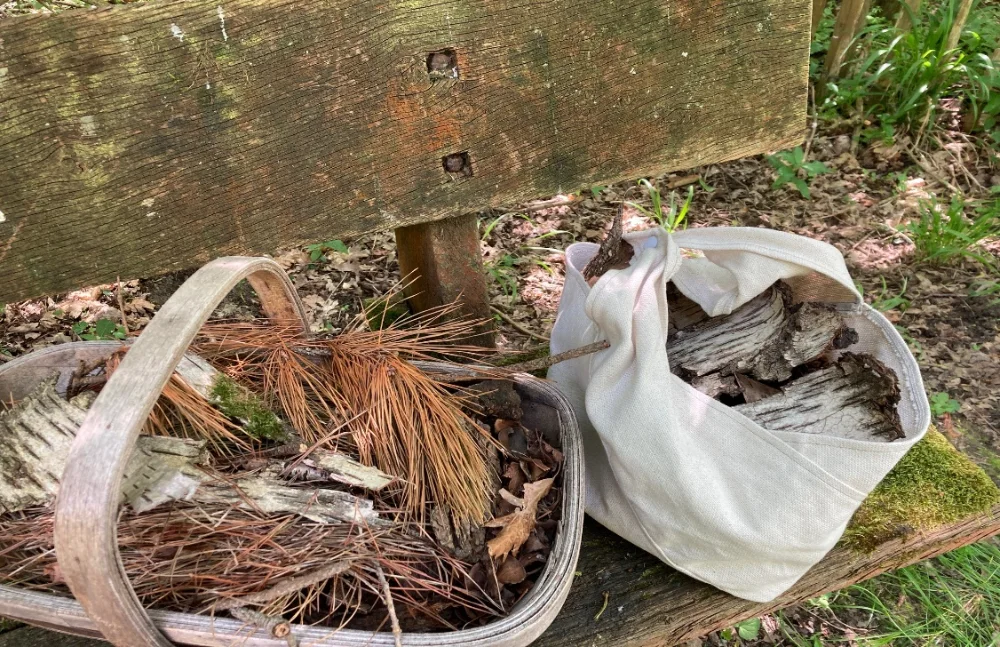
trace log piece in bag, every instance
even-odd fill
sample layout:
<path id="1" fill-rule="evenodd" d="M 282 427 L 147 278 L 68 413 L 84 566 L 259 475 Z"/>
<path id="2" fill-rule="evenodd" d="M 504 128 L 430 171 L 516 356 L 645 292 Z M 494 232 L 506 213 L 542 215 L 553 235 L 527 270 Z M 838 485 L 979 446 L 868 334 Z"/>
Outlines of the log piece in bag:
<path id="1" fill-rule="evenodd" d="M 623 236 L 635 253 L 627 267 L 608 267 L 602 277 L 587 277 L 583 271 L 598 250 L 596 244 L 576 244 L 567 249 L 567 277 L 550 346 L 555 353 L 606 338 L 611 347 L 590 357 L 555 365 L 548 373 L 573 403 L 585 441 L 587 472 L 587 511 L 599 522 L 682 572 L 750 601 L 769 601 L 785 591 L 834 546 L 861 501 L 926 431 L 930 416 L 917 364 L 892 324 L 861 301 L 838 250 L 819 241 L 763 229 L 705 228 L 668 235 L 662 228 Z M 625 258 L 627 254 L 606 250 L 605 258 Z"/>

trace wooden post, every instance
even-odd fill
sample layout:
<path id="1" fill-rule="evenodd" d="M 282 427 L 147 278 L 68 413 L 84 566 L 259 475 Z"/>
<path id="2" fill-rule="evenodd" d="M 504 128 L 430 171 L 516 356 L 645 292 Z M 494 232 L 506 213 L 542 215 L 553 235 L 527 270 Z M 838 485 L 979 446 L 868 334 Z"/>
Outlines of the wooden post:
<path id="1" fill-rule="evenodd" d="M 824 79 L 837 79 L 853 39 L 864 23 L 868 2 L 864 0 L 843 0 L 837 16 L 825 62 Z"/>
<path id="2" fill-rule="evenodd" d="M 398 228 L 395 233 L 401 276 L 412 282 L 406 292 L 411 308 L 417 312 L 461 300 L 460 314 L 484 322 L 470 331 L 469 343 L 490 347 L 495 346 L 493 328 L 484 274 L 476 215 L 471 214 L 444 220 Z"/>
<path id="3" fill-rule="evenodd" d="M 962 0 L 947 40 L 946 46 L 946 50 L 953 50 L 958 46 L 961 34 L 972 8 L 973 0 Z"/>
<path id="4" fill-rule="evenodd" d="M 901 6 L 900 14 L 896 24 L 896 27 L 901 30 L 906 31 L 912 27 L 912 20 L 911 15 L 916 17 L 919 13 L 921 5 L 921 0 L 905 0 L 905 6 Z"/>
<path id="5" fill-rule="evenodd" d="M 827 2 L 827 0 L 813 0 L 811 32 L 814 38 L 822 19 Z"/>

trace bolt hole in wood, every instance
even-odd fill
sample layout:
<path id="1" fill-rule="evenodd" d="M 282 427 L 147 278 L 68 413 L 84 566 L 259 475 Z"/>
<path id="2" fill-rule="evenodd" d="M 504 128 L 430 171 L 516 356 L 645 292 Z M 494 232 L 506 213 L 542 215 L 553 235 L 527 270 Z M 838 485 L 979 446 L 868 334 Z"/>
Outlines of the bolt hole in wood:
<path id="1" fill-rule="evenodd" d="M 442 158 L 442 162 L 445 172 L 452 176 L 459 175 L 466 177 L 472 177 L 473 173 L 470 154 L 467 150 L 462 152 L 447 155 Z"/>
<path id="2" fill-rule="evenodd" d="M 458 79 L 459 75 L 458 58 L 455 50 L 449 48 L 428 54 L 427 59 L 427 69 L 431 80 Z"/>

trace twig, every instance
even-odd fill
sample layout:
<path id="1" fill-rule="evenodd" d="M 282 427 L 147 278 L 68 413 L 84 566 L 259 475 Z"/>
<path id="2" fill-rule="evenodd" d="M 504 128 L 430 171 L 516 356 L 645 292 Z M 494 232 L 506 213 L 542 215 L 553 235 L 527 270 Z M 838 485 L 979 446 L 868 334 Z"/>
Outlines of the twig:
<path id="1" fill-rule="evenodd" d="M 570 360 L 608 348 L 609 344 L 605 339 L 588 345 L 557 354 L 506 366 L 501 368 L 502 371 L 512 373 L 524 373 L 544 369 L 561 362 Z"/>
<path id="2" fill-rule="evenodd" d="M 221 599 L 213 605 L 216 610 L 231 610 L 249 605 L 256 605 L 267 603 L 298 591 L 309 586 L 323 582 L 343 573 L 351 567 L 353 562 L 349 560 L 340 560 L 326 566 L 303 575 L 286 579 L 265 590 L 238 598 L 231 598 Z"/>
<path id="3" fill-rule="evenodd" d="M 296 647 L 298 643 L 297 639 L 293 636 L 290 624 L 283 618 L 275 616 L 271 616 L 242 607 L 238 607 L 230 610 L 231 615 L 237 619 L 243 622 L 265 630 L 273 636 L 279 638 L 285 638 L 289 647 Z"/>
<path id="4" fill-rule="evenodd" d="M 571 205 L 574 200 L 572 196 L 564 195 L 559 195 L 551 199 L 534 201 L 521 206 L 520 208 L 512 211 L 519 211 L 532 212 L 555 207 Z"/>
<path id="5" fill-rule="evenodd" d="M 119 276 L 117 279 L 117 286 L 116 295 L 121 315 L 122 325 L 126 335 L 130 334 L 128 325 L 122 293 L 123 287 Z"/>
<path id="6" fill-rule="evenodd" d="M 676 178 L 675 178 L 666 183 L 666 189 L 671 190 L 684 187 L 698 182 L 701 177 L 699 174 L 690 174 Z"/>
<path id="7" fill-rule="evenodd" d="M 561 362 L 570 360 L 608 348 L 610 343 L 603 340 L 554 355 L 500 367 L 485 367 L 464 372 L 445 372 L 431 371 L 434 379 L 448 383 L 452 383 L 490 378 L 495 379 L 508 377 L 515 374 L 541 370 Z"/>
<path id="8" fill-rule="evenodd" d="M 943 186 L 947 188 L 953 193 L 962 194 L 961 190 L 945 179 L 933 168 L 922 157 L 914 148 L 905 142 L 902 142 L 911 158 L 926 174 Z"/>
<path id="9" fill-rule="evenodd" d="M 814 139 L 818 126 L 818 116 L 815 104 L 815 88 L 810 84 L 808 92 L 809 102 L 812 108 L 812 120 L 804 149 L 804 154 L 803 159 L 808 161 Z"/>
<path id="10" fill-rule="evenodd" d="M 494 306 L 490 306 L 491 312 L 497 315 L 507 323 L 519 331 L 533 338 L 546 342 L 551 341 L 549 337 L 536 333 L 524 327 L 515 321 L 501 310 Z"/>
<path id="11" fill-rule="evenodd" d="M 393 600 L 390 588 L 381 566 L 376 566 L 376 572 L 382 589 L 384 601 L 387 607 L 395 642 L 396 647 L 402 647 L 402 631 L 396 614 Z"/>

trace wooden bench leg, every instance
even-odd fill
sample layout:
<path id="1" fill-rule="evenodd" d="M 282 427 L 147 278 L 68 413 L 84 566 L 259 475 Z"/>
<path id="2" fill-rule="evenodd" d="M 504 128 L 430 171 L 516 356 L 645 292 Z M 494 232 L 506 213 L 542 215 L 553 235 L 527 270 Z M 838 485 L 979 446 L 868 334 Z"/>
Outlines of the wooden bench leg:
<path id="1" fill-rule="evenodd" d="M 417 312 L 459 300 L 461 304 L 460 315 L 485 321 L 473 331 L 468 342 L 488 347 L 495 347 L 494 334 L 483 267 L 476 215 L 465 215 L 444 220 L 398 228 L 395 233 L 401 276 L 413 281 L 406 291 L 411 308 Z"/>

